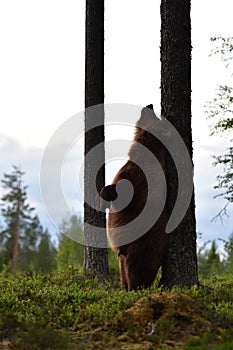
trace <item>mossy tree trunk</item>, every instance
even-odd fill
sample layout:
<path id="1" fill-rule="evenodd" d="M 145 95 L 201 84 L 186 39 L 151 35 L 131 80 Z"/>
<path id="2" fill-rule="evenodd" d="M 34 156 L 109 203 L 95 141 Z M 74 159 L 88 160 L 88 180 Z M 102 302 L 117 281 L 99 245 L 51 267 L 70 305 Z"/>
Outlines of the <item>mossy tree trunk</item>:
<path id="1" fill-rule="evenodd" d="M 89 198 L 88 203 L 85 201 L 84 206 L 84 238 L 85 242 L 84 257 L 84 270 L 92 272 L 99 275 L 106 275 L 108 272 L 108 257 L 106 248 L 101 248 L 98 246 L 106 247 L 106 233 L 97 235 L 91 226 L 95 226 L 105 228 L 106 224 L 105 213 L 97 213 L 94 207 L 96 198 L 92 198 L 93 194 L 92 187 L 96 186 L 99 192 L 105 184 L 105 171 L 104 164 L 105 160 L 104 145 L 104 109 L 103 105 L 93 110 L 87 107 L 89 107 L 104 103 L 104 0 L 86 0 L 86 26 L 85 61 L 85 153 L 84 186 L 85 200 Z M 100 170 L 96 169 L 97 163 L 96 158 L 89 156 L 87 160 L 86 156 L 97 144 L 101 144 L 97 156 L 103 165 Z"/>
<path id="2" fill-rule="evenodd" d="M 161 0 L 161 114 L 170 121 L 177 130 L 183 139 L 192 159 L 192 142 L 191 119 L 191 35 L 190 0 Z M 196 245 L 196 231 L 195 214 L 194 195 L 193 196 L 189 208 L 183 220 L 177 228 L 169 234 L 169 244 L 167 256 L 163 265 L 162 278 L 161 283 L 168 288 L 174 285 L 186 286 L 193 285 L 198 283 L 197 268 Z M 178 184 L 175 167 L 171 159 L 168 157 L 166 163 L 166 172 L 168 187 L 168 197 L 167 201 L 168 213 L 171 213 L 173 207 L 177 196 Z"/>

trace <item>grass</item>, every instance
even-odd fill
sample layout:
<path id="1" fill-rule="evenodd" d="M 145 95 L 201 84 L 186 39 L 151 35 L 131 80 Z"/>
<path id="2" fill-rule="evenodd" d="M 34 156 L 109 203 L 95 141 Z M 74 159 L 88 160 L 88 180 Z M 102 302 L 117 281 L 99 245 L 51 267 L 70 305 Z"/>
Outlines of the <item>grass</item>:
<path id="1" fill-rule="evenodd" d="M 77 271 L 73 270 L 68 273 L 57 273 L 53 275 L 19 275 L 8 277 L 0 277 L 0 348 L 5 350 L 12 349 L 22 350 L 53 349 L 135 349 L 183 349 L 187 350 L 196 349 L 233 349 L 233 278 L 216 278 L 212 280 L 203 281 L 204 287 L 187 289 L 174 288 L 169 291 L 162 291 L 155 283 L 150 289 L 134 292 L 120 291 L 117 273 L 107 280 L 101 280 L 91 277 L 77 277 Z"/>

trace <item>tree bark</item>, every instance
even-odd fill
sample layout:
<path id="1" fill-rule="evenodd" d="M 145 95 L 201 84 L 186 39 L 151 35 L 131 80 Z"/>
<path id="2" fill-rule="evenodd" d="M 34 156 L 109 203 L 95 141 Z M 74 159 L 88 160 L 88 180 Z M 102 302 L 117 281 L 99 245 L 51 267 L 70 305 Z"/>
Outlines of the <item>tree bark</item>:
<path id="1" fill-rule="evenodd" d="M 192 141 L 191 118 L 191 35 L 190 0 L 161 0 L 161 110 L 162 116 L 168 119 L 177 130 L 184 141 L 192 159 Z M 198 284 L 196 248 L 196 232 L 195 213 L 194 196 L 193 194 L 189 208 L 183 220 L 175 230 L 169 234 L 169 239 L 168 252 L 162 268 L 162 276 L 161 283 L 166 287 L 170 287 L 174 285 L 186 286 Z M 171 158 L 168 157 L 166 161 L 166 173 L 168 188 L 167 208 L 170 215 L 176 199 L 178 187 L 178 182 L 176 176 L 176 169 Z"/>
<path id="2" fill-rule="evenodd" d="M 84 178 L 84 193 L 85 197 L 84 210 L 84 238 L 85 242 L 84 255 L 84 270 L 89 271 L 101 275 L 105 275 L 109 272 L 108 267 L 108 259 L 107 248 L 100 248 L 98 246 L 107 247 L 107 242 L 106 233 L 99 233 L 98 238 L 91 225 L 97 226 L 103 229 L 106 225 L 105 213 L 97 213 L 94 207 L 96 198 L 93 198 L 93 186 L 96 186 L 99 192 L 105 184 L 105 168 L 104 166 L 105 161 L 104 138 L 104 77 L 104 0 L 86 0 L 86 35 L 85 58 L 85 155 Z M 89 156 L 87 160 L 86 155 L 99 143 L 99 147 L 97 156 L 100 163 L 104 165 L 100 169 L 96 168 L 98 161 L 93 157 Z M 88 108 L 99 104 L 103 104 L 95 108 Z"/>

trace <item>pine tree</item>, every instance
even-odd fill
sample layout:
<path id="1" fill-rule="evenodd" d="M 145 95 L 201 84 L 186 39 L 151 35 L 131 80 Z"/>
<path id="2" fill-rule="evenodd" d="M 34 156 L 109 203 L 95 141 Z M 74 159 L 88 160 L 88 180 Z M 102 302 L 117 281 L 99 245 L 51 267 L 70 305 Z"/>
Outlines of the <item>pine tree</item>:
<path id="1" fill-rule="evenodd" d="M 192 142 L 191 119 L 191 21 L 190 14 L 191 0 L 161 0 L 161 114 L 170 121 L 179 133 L 185 143 L 192 159 Z M 163 265 L 162 284 L 168 287 L 175 285 L 192 285 L 198 283 L 197 268 L 196 245 L 196 229 L 195 214 L 194 195 L 184 218 L 180 224 L 173 232 L 169 234 L 169 240 L 168 253 Z M 167 156 L 166 163 L 166 175 L 168 187 L 167 205 L 168 213 L 171 213 L 177 196 L 178 182 L 176 175 L 176 169 L 172 160 Z"/>
<path id="2" fill-rule="evenodd" d="M 27 187 L 23 183 L 23 175 L 25 174 L 18 166 L 13 166 L 13 171 L 9 174 L 4 174 L 2 185 L 5 192 L 1 199 L 2 200 L 1 211 L 4 222 L 4 226 L 1 231 L 0 238 L 1 245 L 0 254 L 0 263 L 10 267 L 10 268 L 13 273 L 17 270 L 26 270 L 31 269 L 36 271 L 40 270 L 38 261 L 40 254 L 40 246 L 43 239 L 49 239 L 48 231 L 44 231 L 40 223 L 38 216 L 34 213 L 35 209 L 28 204 L 27 191 Z M 50 253 L 54 255 L 54 249 L 49 242 L 50 248 L 44 254 L 43 259 L 48 258 Z"/>
<path id="3" fill-rule="evenodd" d="M 85 63 L 85 156 L 84 179 L 84 191 L 85 195 L 84 212 L 84 234 L 85 238 L 84 261 L 84 270 L 89 271 L 101 275 L 106 275 L 109 273 L 108 262 L 108 256 L 107 245 L 107 238 L 103 230 L 106 224 L 105 213 L 97 212 L 94 207 L 96 198 L 93 198 L 93 186 L 95 186 L 99 192 L 105 184 L 105 170 L 104 165 L 105 161 L 104 142 L 104 109 L 103 105 L 104 101 L 104 0 L 94 1 L 96 0 L 86 0 L 86 28 Z M 91 151 L 97 144 L 100 151 L 91 157 Z M 95 230 L 91 229 L 94 226 L 102 228 L 101 232 L 97 236 Z M 96 169 L 97 162 L 96 157 L 100 160 L 101 169 Z M 94 128 L 93 125 L 99 125 Z M 89 154 L 89 159 L 86 154 Z M 95 108 L 89 108 L 95 106 Z"/>
<path id="4" fill-rule="evenodd" d="M 4 174 L 4 177 L 2 181 L 2 187 L 6 190 L 6 194 L 2 198 L 2 215 L 5 220 L 6 228 L 2 232 L 5 249 L 6 260 L 12 260 L 11 269 L 14 273 L 17 267 L 20 243 L 23 237 L 23 232 L 27 229 L 28 225 L 31 221 L 31 214 L 34 209 L 35 208 L 31 208 L 27 202 L 27 195 L 26 191 L 27 187 L 23 185 L 22 178 L 24 174 L 19 167 L 13 166 L 13 170 L 11 174 Z"/>

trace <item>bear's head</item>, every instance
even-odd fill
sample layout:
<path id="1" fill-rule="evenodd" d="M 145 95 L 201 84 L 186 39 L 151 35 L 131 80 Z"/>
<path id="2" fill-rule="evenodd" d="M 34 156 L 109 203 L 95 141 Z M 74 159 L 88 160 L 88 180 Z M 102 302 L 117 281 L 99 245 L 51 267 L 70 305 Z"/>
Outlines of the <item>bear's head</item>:
<path id="1" fill-rule="evenodd" d="M 136 125 L 136 132 L 142 133 L 143 131 L 147 131 L 152 133 L 153 134 L 157 133 L 162 135 L 168 137 L 170 136 L 170 132 L 167 129 L 165 125 L 163 117 L 159 118 L 157 117 L 153 109 L 153 105 L 151 104 L 142 109 L 140 118 L 138 121 Z"/>
<path id="2" fill-rule="evenodd" d="M 136 125 L 134 140 L 136 142 L 138 142 L 144 145 L 153 151 L 156 152 L 162 149 L 164 144 L 166 144 L 167 140 L 171 138 L 171 133 L 167 126 L 168 125 L 163 118 L 158 118 L 154 112 L 152 103 L 146 107 L 141 110 L 141 115 Z M 135 147 L 135 144 L 133 144 L 128 154 L 131 155 Z"/>

